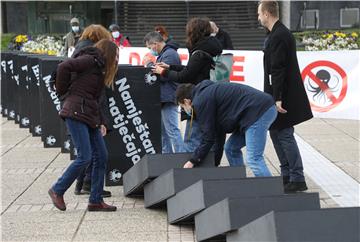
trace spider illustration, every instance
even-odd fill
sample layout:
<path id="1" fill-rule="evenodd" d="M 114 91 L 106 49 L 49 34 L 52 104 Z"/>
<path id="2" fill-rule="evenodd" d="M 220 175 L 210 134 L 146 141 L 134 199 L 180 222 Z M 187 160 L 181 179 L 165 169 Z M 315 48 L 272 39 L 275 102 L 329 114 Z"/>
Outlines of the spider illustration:
<path id="1" fill-rule="evenodd" d="M 333 92 L 333 93 L 338 91 L 340 87 L 339 86 L 339 78 L 335 76 L 331 77 L 330 73 L 326 70 L 320 70 L 316 73 L 316 77 L 322 81 L 328 88 L 329 91 Z M 316 102 L 321 104 L 325 104 L 329 102 L 331 102 L 330 98 L 327 96 L 325 90 L 322 90 L 319 85 L 312 85 L 310 81 L 306 84 L 306 88 L 309 92 L 313 93 L 312 99 Z M 331 86 L 330 87 L 331 84 L 335 84 Z"/>

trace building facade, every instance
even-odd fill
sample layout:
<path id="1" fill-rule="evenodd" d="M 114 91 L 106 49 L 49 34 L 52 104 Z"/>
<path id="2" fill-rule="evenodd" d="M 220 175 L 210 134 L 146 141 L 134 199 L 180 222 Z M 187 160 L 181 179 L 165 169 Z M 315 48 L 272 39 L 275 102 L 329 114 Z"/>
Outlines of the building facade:
<path id="1" fill-rule="evenodd" d="M 155 25 L 164 25 L 177 42 L 183 47 L 185 42 L 185 26 L 188 19 L 195 16 L 207 16 L 220 27 L 230 34 L 235 49 L 261 49 L 265 33 L 258 23 L 257 18 L 257 1 L 183 1 L 64 1 L 60 2 L 52 1 L 32 1 L 24 2 L 2 1 L 2 32 L 39 34 L 44 33 L 55 33 L 64 34 L 70 31 L 69 20 L 73 17 L 78 17 L 83 27 L 93 23 L 101 24 L 106 27 L 115 22 L 121 27 L 121 32 L 128 36 L 134 46 L 143 46 L 143 36 L 148 32 L 153 30 Z M 299 31 L 313 29 L 339 29 L 359 26 L 359 1 L 280 1 L 281 20 L 293 31 Z"/>

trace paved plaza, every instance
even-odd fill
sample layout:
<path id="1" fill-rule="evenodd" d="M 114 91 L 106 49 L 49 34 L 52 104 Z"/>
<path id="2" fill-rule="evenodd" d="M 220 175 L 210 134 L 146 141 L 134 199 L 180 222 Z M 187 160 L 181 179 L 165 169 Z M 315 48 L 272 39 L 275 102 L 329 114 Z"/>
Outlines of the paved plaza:
<path id="1" fill-rule="evenodd" d="M 70 188 L 64 197 L 67 207 L 66 211 L 62 212 L 54 208 L 47 193 L 48 189 L 62 173 L 69 163 L 69 154 L 60 153 L 60 148 L 44 148 L 40 137 L 32 137 L 28 129 L 21 129 L 13 121 L 9 121 L 5 118 L 1 118 L 1 213 L 1 241 L 146 241 L 191 242 L 195 241 L 193 225 L 177 226 L 168 225 L 166 210 L 158 209 L 145 209 L 142 198 L 125 198 L 121 187 L 105 187 L 114 195 L 104 201 L 119 207 L 116 212 L 107 213 L 86 211 L 88 195 L 77 196 L 73 195 L 74 187 Z M 309 192 L 320 192 L 321 208 L 348 206 L 359 206 L 360 161 L 359 156 L 359 121 L 327 119 L 313 119 L 296 127 L 296 132 L 300 148 L 303 156 Z M 273 175 L 279 175 L 279 164 L 269 138 L 265 154 L 267 162 Z M 223 156 L 222 166 L 229 165 Z M 248 170 L 248 176 L 252 175 Z"/>

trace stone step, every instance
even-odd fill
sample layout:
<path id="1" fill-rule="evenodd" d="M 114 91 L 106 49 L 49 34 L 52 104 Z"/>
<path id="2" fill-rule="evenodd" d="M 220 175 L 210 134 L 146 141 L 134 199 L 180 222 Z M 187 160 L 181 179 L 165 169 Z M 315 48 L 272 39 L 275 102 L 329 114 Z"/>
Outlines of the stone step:
<path id="1" fill-rule="evenodd" d="M 166 205 L 166 200 L 180 191 L 202 179 L 221 179 L 242 178 L 246 178 L 246 171 L 244 166 L 239 167 L 222 167 L 202 168 L 198 167 L 190 169 L 180 168 L 171 169 L 154 180 L 144 186 L 144 200 L 146 208 L 152 207 Z"/>
<path id="2" fill-rule="evenodd" d="M 138 195 L 143 193 L 143 185 L 148 182 L 154 179 L 170 169 L 175 168 L 182 168 L 185 163 L 192 157 L 192 153 L 176 153 L 174 154 L 148 154 L 142 157 L 142 159 L 127 171 L 123 176 L 123 183 L 124 195 L 128 196 L 131 195 Z M 200 167 L 214 167 L 215 164 L 214 159 L 214 153 L 210 152 L 208 155 L 200 165 Z"/>
<path id="3" fill-rule="evenodd" d="M 228 197 L 250 197 L 254 196 L 277 195 L 283 194 L 283 186 L 281 177 L 258 177 L 256 178 L 228 179 L 226 180 L 221 179 L 201 180 L 181 191 L 174 196 L 167 200 L 168 221 L 172 224 L 182 222 L 192 222 L 195 214 L 212 205 Z"/>
<path id="4" fill-rule="evenodd" d="M 284 211 L 297 210 L 320 209 L 319 193 L 296 193 L 296 194 L 268 196 L 241 198 L 227 198 L 211 206 L 199 213 L 195 217 L 195 224 L 197 241 L 202 241 L 210 239 L 225 239 L 225 233 L 237 229 L 262 216 L 271 211 Z"/>
<path id="5" fill-rule="evenodd" d="M 359 221 L 360 213 L 360 207 L 349 207 L 347 208 L 334 208 L 315 210 L 291 211 L 272 211 L 237 230 L 228 234 L 227 237 L 227 242 L 254 241 L 285 241 L 289 242 L 302 241 L 310 241 L 314 242 L 321 241 L 339 241 L 343 242 L 360 241 L 360 236 L 359 231 L 360 225 Z"/>

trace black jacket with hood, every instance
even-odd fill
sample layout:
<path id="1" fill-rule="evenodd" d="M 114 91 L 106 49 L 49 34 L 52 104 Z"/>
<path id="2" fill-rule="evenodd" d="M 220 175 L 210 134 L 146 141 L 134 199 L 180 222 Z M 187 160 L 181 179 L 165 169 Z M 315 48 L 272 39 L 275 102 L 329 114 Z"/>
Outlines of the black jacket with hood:
<path id="1" fill-rule="evenodd" d="M 198 42 L 189 52 L 190 57 L 187 66 L 177 65 L 170 65 L 170 68 L 163 73 L 163 76 L 175 82 L 182 83 L 188 83 L 197 84 L 204 80 L 210 79 L 210 70 L 214 63 L 212 59 L 206 53 L 198 52 L 194 52 L 197 50 L 205 51 L 213 57 L 222 54 L 222 46 L 220 42 L 214 37 L 209 36 Z"/>

